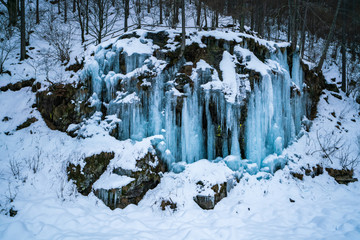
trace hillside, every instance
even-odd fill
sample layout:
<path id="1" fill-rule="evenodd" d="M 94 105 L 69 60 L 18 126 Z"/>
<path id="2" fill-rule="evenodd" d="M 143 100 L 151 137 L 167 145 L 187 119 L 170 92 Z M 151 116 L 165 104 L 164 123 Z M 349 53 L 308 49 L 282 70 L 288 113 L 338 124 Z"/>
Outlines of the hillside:
<path id="1" fill-rule="evenodd" d="M 348 87 L 349 91 L 343 92 L 338 62 L 340 58 L 326 60 L 321 72 L 317 70 L 315 63 L 304 60 L 299 47 L 294 48 L 289 42 L 264 39 L 247 27 L 243 32 L 236 28 L 205 30 L 188 27 L 185 34 L 185 49 L 181 48 L 181 28 L 169 29 L 163 26 L 146 27 L 108 35 L 98 44 L 87 34 L 88 42 L 81 43 L 79 27 L 72 29 L 71 49 L 68 61 L 54 60 L 56 47 L 42 36 L 40 28 L 47 24 L 42 21 L 27 47 L 28 58 L 20 61 L 18 52 L 12 51 L 4 65 L 6 71 L 0 77 L 0 239 L 240 239 L 360 239 L 360 208 L 358 202 L 360 195 L 360 136 L 359 131 L 360 111 L 355 84 Z M 66 32 L 66 25 L 55 17 L 56 32 Z M 356 58 L 349 66 L 355 66 L 348 76 L 357 78 Z M 219 20 L 225 24 L 233 20 L 223 15 Z M 150 24 L 151 10 L 143 20 Z M 190 3 L 186 11 L 195 13 Z M 57 5 L 43 3 L 40 8 Z M 192 26 L 188 16 L 187 25 Z"/>

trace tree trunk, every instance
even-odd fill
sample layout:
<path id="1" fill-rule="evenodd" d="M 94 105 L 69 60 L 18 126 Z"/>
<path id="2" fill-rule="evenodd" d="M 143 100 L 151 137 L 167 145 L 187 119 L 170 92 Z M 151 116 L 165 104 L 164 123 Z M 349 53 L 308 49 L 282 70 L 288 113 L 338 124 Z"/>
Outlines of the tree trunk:
<path id="1" fill-rule="evenodd" d="M 124 8 L 125 12 L 124 25 L 124 32 L 127 32 L 128 30 L 128 25 L 129 9 L 129 0 L 125 0 L 125 10 Z"/>
<path id="2" fill-rule="evenodd" d="M 181 0 L 175 0 L 174 3 L 174 15 L 175 25 L 176 27 L 179 22 L 179 1 L 183 1 Z"/>
<path id="3" fill-rule="evenodd" d="M 36 0 L 36 24 L 39 24 L 40 23 L 39 10 L 39 0 Z"/>
<path id="4" fill-rule="evenodd" d="M 240 26 L 240 31 L 244 31 L 244 24 L 245 18 L 244 5 L 243 7 L 244 1 L 242 0 L 240 0 L 239 4 L 240 4 L 239 22 Z"/>
<path id="5" fill-rule="evenodd" d="M 308 1 L 305 1 L 305 7 L 302 25 L 301 36 L 301 45 L 300 50 L 301 56 L 303 59 L 304 55 L 304 52 L 306 36 L 305 31 L 307 17 L 308 5 Z"/>
<path id="6" fill-rule="evenodd" d="M 341 43 L 342 63 L 342 83 L 341 87 L 342 91 L 346 93 L 347 91 L 347 78 L 346 67 L 347 63 L 346 56 L 346 30 L 347 20 L 345 12 L 345 2 L 343 2 L 342 22 L 342 32 Z"/>
<path id="7" fill-rule="evenodd" d="M 9 25 L 14 26 L 16 25 L 17 21 L 17 7 L 16 0 L 8 0 L 7 4 L 4 3 L 4 4 L 7 8 L 9 17 Z"/>
<path id="8" fill-rule="evenodd" d="M 83 44 L 85 41 L 85 35 L 84 22 L 82 18 L 82 14 L 81 11 L 82 6 L 80 5 L 80 1 L 82 0 L 76 0 L 76 2 L 78 13 L 78 21 L 80 26 L 81 34 L 81 39 Z"/>
<path id="9" fill-rule="evenodd" d="M 219 14 L 217 10 L 216 12 L 216 28 L 220 27 L 219 26 Z"/>
<path id="10" fill-rule="evenodd" d="M 208 27 L 207 20 L 207 15 L 206 6 L 204 3 L 203 7 L 204 5 L 204 20 L 205 26 L 204 24 L 204 28 L 206 31 Z"/>
<path id="11" fill-rule="evenodd" d="M 290 2 L 290 6 L 292 14 L 291 17 L 291 48 L 294 52 L 296 50 L 297 44 L 297 35 L 298 37 L 297 28 L 297 0 L 289 0 Z"/>
<path id="12" fill-rule="evenodd" d="M 159 5 L 160 11 L 159 9 L 160 13 L 159 16 L 160 20 L 159 18 L 160 22 L 160 24 L 163 24 L 163 19 L 162 12 L 163 10 L 162 9 L 163 3 L 162 5 L 162 0 L 159 0 Z"/>
<path id="13" fill-rule="evenodd" d="M 74 14 L 76 10 L 76 1 L 78 0 L 73 0 L 73 9 L 72 10 Z"/>
<path id="14" fill-rule="evenodd" d="M 292 21 L 292 0 L 288 0 L 289 15 L 288 20 L 288 30 L 287 39 L 289 43 L 291 39 Z"/>
<path id="15" fill-rule="evenodd" d="M 338 14 L 341 4 L 341 0 L 338 0 L 338 1 L 335 13 L 331 27 L 325 43 L 325 47 L 324 48 L 318 65 L 316 68 L 317 71 L 320 71 L 322 68 L 323 63 L 326 58 L 327 51 L 330 44 L 330 42 L 334 34 L 335 30 L 336 22 Z"/>
<path id="16" fill-rule="evenodd" d="M 250 1 L 251 7 L 251 11 L 250 9 L 251 13 L 250 18 L 251 18 L 250 22 L 251 28 L 252 31 L 256 30 L 254 29 L 255 27 L 255 17 L 253 4 L 253 0 Z"/>
<path id="17" fill-rule="evenodd" d="M 89 34 L 89 0 L 86 0 L 85 19 L 86 22 L 85 27 L 86 34 Z"/>
<path id="18" fill-rule="evenodd" d="M 25 0 L 21 0 L 21 43 L 20 56 L 20 60 L 24 60 L 26 56 L 26 47 L 25 30 Z"/>
<path id="19" fill-rule="evenodd" d="M 185 0 L 181 0 L 181 12 L 182 22 L 182 26 L 181 43 L 181 47 L 180 56 L 179 55 L 180 59 L 183 55 L 185 51 L 186 38 L 185 33 L 185 23 L 186 25 L 185 20 Z"/>
<path id="20" fill-rule="evenodd" d="M 67 0 L 64 0 L 64 23 L 67 23 Z"/>
<path id="21" fill-rule="evenodd" d="M 201 2 L 202 1 L 198 0 L 197 3 L 196 9 L 197 15 L 196 25 L 198 26 L 201 31 L 201 26 L 200 28 L 201 22 L 200 24 L 201 18 Z"/>
<path id="22" fill-rule="evenodd" d="M 141 5 L 140 0 L 136 0 L 136 12 L 138 24 L 138 27 L 136 28 L 141 29 Z"/>

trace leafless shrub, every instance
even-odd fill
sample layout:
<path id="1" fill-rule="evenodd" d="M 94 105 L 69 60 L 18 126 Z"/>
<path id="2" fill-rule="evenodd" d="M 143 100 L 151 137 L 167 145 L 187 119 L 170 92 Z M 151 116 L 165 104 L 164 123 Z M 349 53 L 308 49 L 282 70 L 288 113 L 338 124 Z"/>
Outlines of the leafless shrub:
<path id="1" fill-rule="evenodd" d="M 356 157 L 352 156 L 350 149 L 350 146 L 348 146 L 337 152 L 336 157 L 339 161 L 343 169 L 347 169 L 350 170 L 355 168 L 359 163 L 360 154 L 356 154 L 358 155 Z"/>
<path id="2" fill-rule="evenodd" d="M 10 170 L 12 174 L 15 178 L 16 179 L 20 179 L 21 175 L 22 167 L 20 162 L 14 158 L 10 160 L 9 163 Z"/>
<path id="3" fill-rule="evenodd" d="M 9 203 L 13 202 L 16 197 L 18 191 L 16 190 L 18 190 L 18 186 L 14 186 L 10 180 L 8 183 L 8 190 L 6 195 L 5 195 L 7 199 L 7 200 Z"/>
<path id="4" fill-rule="evenodd" d="M 331 159 L 333 158 L 335 153 L 344 146 L 344 142 L 341 136 L 337 135 L 333 132 L 330 133 L 326 132 L 322 134 L 320 134 L 318 130 L 316 134 L 317 138 L 317 142 L 319 145 L 320 149 L 318 149 L 312 152 L 312 154 L 317 153 L 315 152 L 320 152 L 323 154 L 323 158 L 325 158 L 329 160 L 332 165 L 335 162 Z"/>
<path id="5" fill-rule="evenodd" d="M 38 172 L 40 168 L 42 153 L 42 151 L 37 147 L 36 155 L 31 158 L 29 158 L 25 159 L 25 162 L 29 170 L 31 170 L 34 174 Z"/>
<path id="6" fill-rule="evenodd" d="M 61 169 L 60 171 L 56 173 L 56 177 L 59 181 L 60 182 L 58 188 L 57 192 L 57 197 L 62 200 L 64 201 L 65 199 L 65 194 L 64 194 L 67 182 L 66 175 L 66 164 L 63 164 Z"/>
<path id="7" fill-rule="evenodd" d="M 337 135 L 333 132 L 325 132 L 320 134 L 318 130 L 316 134 L 317 138 L 317 142 L 320 148 L 315 150 L 311 154 L 318 152 L 322 153 L 322 157 L 328 160 L 332 165 L 336 159 L 343 169 L 351 170 L 359 164 L 360 158 L 360 150 L 355 157 L 353 153 L 350 148 L 350 145 L 345 142 L 342 136 Z M 358 148 L 360 149 L 360 141 L 360 136 L 358 136 Z"/>
<path id="8" fill-rule="evenodd" d="M 11 27 L 6 24 L 4 20 L 4 18 L 0 18 L 0 74 L 4 72 L 5 72 L 4 65 L 5 63 L 8 59 L 11 52 L 15 49 L 17 45 L 17 41 L 15 41 L 12 37 L 12 31 Z"/>
<path id="9" fill-rule="evenodd" d="M 65 64 L 70 60 L 70 54 L 72 46 L 72 41 L 74 30 L 71 24 L 60 24 L 52 12 L 50 11 L 42 25 L 40 30 L 39 36 L 51 45 L 53 49 L 52 53 L 57 60 Z"/>
<path id="10" fill-rule="evenodd" d="M 50 83 L 53 84 L 53 83 L 50 79 L 50 73 L 55 70 L 53 66 L 56 64 L 56 59 L 54 59 L 52 51 L 48 49 L 42 49 L 40 53 L 39 54 L 41 57 L 38 63 L 35 64 L 41 68 L 39 69 L 46 77 L 46 79 L 45 80 Z"/>

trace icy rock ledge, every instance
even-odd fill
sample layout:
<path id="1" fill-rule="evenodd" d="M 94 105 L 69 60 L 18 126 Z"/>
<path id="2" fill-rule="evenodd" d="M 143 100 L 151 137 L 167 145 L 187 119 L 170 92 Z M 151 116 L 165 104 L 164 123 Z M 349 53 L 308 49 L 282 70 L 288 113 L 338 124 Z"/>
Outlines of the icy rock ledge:
<path id="1" fill-rule="evenodd" d="M 96 196 L 103 201 L 105 205 L 112 209 L 119 208 L 124 208 L 130 204 L 138 204 L 148 190 L 155 188 L 160 183 L 161 173 L 166 172 L 166 166 L 157 157 L 154 153 L 149 152 L 144 156 L 136 161 L 136 170 L 131 170 L 120 168 L 114 168 L 106 180 L 102 179 L 97 180 L 103 183 L 95 182 L 93 191 Z M 113 179 L 117 179 L 115 183 Z"/>

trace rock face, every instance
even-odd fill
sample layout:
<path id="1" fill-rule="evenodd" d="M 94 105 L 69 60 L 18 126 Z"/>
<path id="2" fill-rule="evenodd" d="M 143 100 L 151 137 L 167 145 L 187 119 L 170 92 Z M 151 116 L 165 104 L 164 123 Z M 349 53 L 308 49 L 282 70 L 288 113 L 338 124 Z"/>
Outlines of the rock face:
<path id="1" fill-rule="evenodd" d="M 16 131 L 17 131 L 30 126 L 31 124 L 36 122 L 37 121 L 39 120 L 34 117 L 30 117 L 32 118 L 29 118 L 23 123 L 18 126 L 17 125 Z"/>
<path id="2" fill-rule="evenodd" d="M 77 187 L 78 192 L 86 196 L 91 192 L 92 186 L 96 180 L 98 180 L 100 176 L 104 173 L 110 161 L 110 160 L 114 158 L 114 152 L 103 152 L 84 159 L 85 164 L 83 169 L 80 164 L 76 165 L 70 163 L 67 168 L 68 179 L 74 181 Z"/>
<path id="3" fill-rule="evenodd" d="M 138 160 L 136 166 L 141 170 L 114 169 L 113 174 L 135 179 L 124 186 L 108 189 L 102 188 L 94 189 L 95 195 L 111 208 L 123 208 L 130 204 L 137 204 L 149 189 L 154 188 L 160 181 L 160 173 L 166 170 L 174 170 L 179 162 L 190 163 L 204 159 L 214 160 L 219 157 L 234 155 L 241 161 L 245 158 L 256 172 L 268 166 L 263 163 L 267 156 L 274 153 L 278 154 L 294 140 L 301 129 L 301 121 L 305 115 L 311 120 L 316 114 L 316 105 L 324 86 L 324 79 L 321 73 L 313 73 L 300 59 L 298 52 L 289 52 L 288 44 L 277 44 L 263 40 L 251 35 L 240 33 L 194 32 L 187 36 L 189 43 L 186 47 L 183 57 L 179 58 L 180 48 L 180 33 L 169 31 L 151 32 L 139 30 L 122 35 L 112 44 L 100 44 L 90 56 L 76 66 L 72 67 L 74 71 L 80 69 L 81 82 L 78 86 L 55 84 L 46 91 L 37 93 L 37 107 L 50 128 L 66 131 L 72 123 L 78 124 L 86 117 L 92 118 L 101 115 L 101 119 L 111 121 L 111 135 L 120 140 L 132 139 L 138 141 L 154 135 L 161 135 L 165 138 L 162 143 L 154 147 L 160 159 L 152 153 Z M 92 191 L 92 185 L 106 169 L 108 161 L 98 161 L 98 168 L 91 167 L 69 166 L 69 178 L 76 182 L 79 192 L 86 195 Z M 226 196 L 226 183 L 211 186 L 211 194 L 199 193 L 194 200 L 205 209 L 212 209 L 219 200 Z M 275 169 L 276 165 L 268 167 Z"/>
<path id="4" fill-rule="evenodd" d="M 165 142 L 170 156 L 166 164 L 171 169 L 175 159 L 187 163 L 191 163 L 200 159 L 212 159 L 234 155 L 251 160 L 261 169 L 263 160 L 270 154 L 277 153 L 287 146 L 301 130 L 301 121 L 304 115 L 310 118 L 316 113 L 316 104 L 324 86 L 322 75 L 312 72 L 301 61 L 297 52 L 288 52 L 287 45 L 280 46 L 246 34 L 223 33 L 222 38 L 210 32 L 191 33 L 183 57 L 179 58 L 179 33 L 158 32 L 135 32 L 124 35 L 114 44 L 98 46 L 92 58 L 87 59 L 84 68 L 84 83 L 91 91 L 93 99 L 97 99 L 96 110 L 102 111 L 104 115 L 115 115 L 121 120 L 117 128 L 118 134 L 113 134 L 120 140 L 130 139 L 138 140 L 165 132 Z M 134 45 L 143 47 L 138 51 L 134 51 Z"/>
<path id="5" fill-rule="evenodd" d="M 76 86 L 69 84 L 64 85 L 62 84 L 54 84 L 46 91 L 38 92 L 36 96 L 37 96 L 37 107 L 49 128 L 55 130 L 66 131 L 69 125 L 73 123 L 78 123 L 82 121 L 84 117 L 88 116 L 95 111 L 94 110 L 87 101 L 88 96 L 89 97 L 87 88 L 80 85 Z"/>
<path id="6" fill-rule="evenodd" d="M 37 107 L 50 128 L 65 131 L 71 123 L 78 123 L 95 112 L 101 110 L 103 119 L 112 114 L 120 120 L 111 134 L 120 140 L 131 139 L 138 140 L 165 132 L 165 141 L 169 154 L 167 163 L 170 170 L 176 159 L 187 163 L 191 163 L 200 159 L 213 159 L 230 155 L 236 155 L 256 163 L 260 170 L 265 157 L 286 147 L 301 129 L 301 119 L 305 115 L 311 120 L 316 114 L 316 105 L 325 83 L 321 73 L 315 73 L 302 63 L 297 52 L 289 52 L 286 44 L 279 45 L 259 39 L 248 34 L 234 33 L 222 33 L 222 37 L 213 32 L 204 32 L 192 33 L 187 36 L 190 42 L 186 47 L 183 57 L 179 59 L 180 45 L 180 34 L 165 31 L 155 32 L 133 32 L 122 36 L 113 44 L 98 46 L 92 55 L 84 60 L 84 68 L 81 62 L 76 69 L 81 69 L 82 84 L 78 86 L 66 85 L 52 85 L 48 91 L 37 93 Z M 89 98 L 94 108 L 89 107 Z"/>
<path id="7" fill-rule="evenodd" d="M 337 183 L 341 184 L 345 184 L 347 185 L 349 183 L 358 181 L 358 179 L 353 177 L 353 169 L 343 169 L 325 168 L 329 175 L 334 178 Z M 312 167 L 312 169 L 308 168 L 302 168 L 306 176 L 310 176 L 313 178 L 320 175 L 324 173 L 324 167 L 321 165 L 317 164 L 317 165 Z M 292 176 L 299 179 L 299 180 L 303 180 L 303 178 L 304 174 L 302 173 L 291 172 Z"/>
<path id="8" fill-rule="evenodd" d="M 337 183 L 341 184 L 345 184 L 347 185 L 349 183 L 358 181 L 358 179 L 357 178 L 353 178 L 353 168 L 352 170 L 346 169 L 340 169 L 326 168 L 325 170 L 327 171 L 329 175 L 333 177 L 336 181 Z"/>
<path id="9" fill-rule="evenodd" d="M 308 102 L 307 101 L 306 116 L 311 120 L 312 120 L 316 117 L 317 111 L 317 103 L 318 103 L 323 90 L 324 89 L 326 85 L 324 84 L 326 83 L 325 78 L 322 73 L 323 72 L 315 72 L 314 70 L 310 70 L 308 65 L 302 63 L 301 66 L 304 72 L 304 82 L 307 86 L 304 90 L 307 98 L 306 98 Z"/>
<path id="10" fill-rule="evenodd" d="M 227 196 L 227 182 L 225 182 L 221 184 L 216 184 L 211 187 L 212 192 L 214 193 L 210 195 L 202 195 L 200 189 L 200 194 L 196 195 L 194 198 L 194 200 L 202 209 L 207 210 L 214 209 L 215 205 L 221 200 Z M 202 182 L 198 182 L 198 184 L 197 184 L 200 188 L 204 187 Z"/>
<path id="11" fill-rule="evenodd" d="M 39 87 L 39 83 L 34 85 L 35 79 L 30 79 L 28 80 L 20 81 L 13 84 L 11 83 L 5 86 L 1 87 L 0 86 L 0 91 L 4 91 L 4 92 L 8 90 L 14 91 L 18 91 L 22 88 L 27 87 L 34 87 L 36 90 L 36 87 Z"/>
<path id="12" fill-rule="evenodd" d="M 155 155 L 151 153 L 147 153 L 144 157 L 137 160 L 136 167 L 140 169 L 137 171 L 127 170 L 119 168 L 114 169 L 112 173 L 122 176 L 127 176 L 135 179 L 128 184 L 120 188 L 104 189 L 95 189 L 94 194 L 103 201 L 106 205 L 112 209 L 119 208 L 124 208 L 130 204 L 138 204 L 148 190 L 155 188 L 160 182 L 160 173 L 166 171 L 166 167 Z"/>

